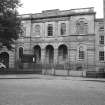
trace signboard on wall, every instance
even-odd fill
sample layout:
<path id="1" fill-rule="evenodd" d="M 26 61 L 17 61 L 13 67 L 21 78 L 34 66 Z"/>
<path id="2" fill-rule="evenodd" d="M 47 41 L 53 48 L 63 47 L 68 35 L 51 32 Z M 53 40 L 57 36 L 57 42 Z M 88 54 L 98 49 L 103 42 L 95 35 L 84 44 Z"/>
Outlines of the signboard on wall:
<path id="1" fill-rule="evenodd" d="M 36 61 L 35 58 L 35 56 L 27 54 L 23 54 L 23 56 L 21 58 L 21 62 L 24 63 L 32 63 Z"/>

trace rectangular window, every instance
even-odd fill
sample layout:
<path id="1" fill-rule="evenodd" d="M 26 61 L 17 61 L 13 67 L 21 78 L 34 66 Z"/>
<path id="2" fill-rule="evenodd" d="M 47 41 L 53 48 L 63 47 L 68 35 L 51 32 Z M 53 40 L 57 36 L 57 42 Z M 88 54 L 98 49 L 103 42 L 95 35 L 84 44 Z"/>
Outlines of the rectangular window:
<path id="1" fill-rule="evenodd" d="M 99 24 L 99 31 L 105 30 L 104 29 L 104 24 L 102 23 L 103 24 Z"/>
<path id="2" fill-rule="evenodd" d="M 78 21 L 76 24 L 76 26 L 77 30 L 76 28 L 77 34 L 87 34 L 88 32 L 88 23 L 86 21 L 82 20 Z"/>
<path id="3" fill-rule="evenodd" d="M 99 44 L 104 44 L 104 36 L 99 36 Z"/>
<path id="4" fill-rule="evenodd" d="M 48 36 L 53 36 L 53 25 L 52 24 L 48 24 Z"/>
<path id="5" fill-rule="evenodd" d="M 99 31 L 105 30 L 104 29 L 104 24 L 103 23 L 105 22 L 99 22 Z"/>
<path id="6" fill-rule="evenodd" d="M 100 61 L 104 61 L 104 51 L 100 51 L 99 54 L 99 59 Z"/>
<path id="7" fill-rule="evenodd" d="M 84 59 L 84 51 L 79 51 L 79 59 Z"/>
<path id="8" fill-rule="evenodd" d="M 99 29 L 100 30 L 104 30 L 104 26 L 100 26 Z"/>
<path id="9" fill-rule="evenodd" d="M 61 23 L 61 35 L 65 35 L 66 33 L 66 23 Z"/>

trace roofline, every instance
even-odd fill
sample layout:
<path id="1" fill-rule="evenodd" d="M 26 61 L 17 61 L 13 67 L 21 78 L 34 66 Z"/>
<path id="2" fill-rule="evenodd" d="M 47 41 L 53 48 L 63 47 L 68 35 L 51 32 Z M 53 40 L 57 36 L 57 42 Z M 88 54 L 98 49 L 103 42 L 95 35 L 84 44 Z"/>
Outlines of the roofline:
<path id="1" fill-rule="evenodd" d="M 30 13 L 31 14 L 22 14 L 18 16 L 21 17 L 23 20 L 26 19 L 24 20 L 37 19 L 51 18 L 56 17 L 63 17 L 75 15 L 80 15 L 93 14 L 94 14 L 95 16 L 96 12 L 94 12 L 94 7 L 90 7 L 86 8 L 79 8 L 67 10 L 62 10 L 60 11 L 59 9 L 55 9 L 42 11 L 42 13 L 38 13 L 34 14 Z"/>
<path id="2" fill-rule="evenodd" d="M 104 18 L 96 18 L 95 21 L 98 22 L 104 21 Z"/>

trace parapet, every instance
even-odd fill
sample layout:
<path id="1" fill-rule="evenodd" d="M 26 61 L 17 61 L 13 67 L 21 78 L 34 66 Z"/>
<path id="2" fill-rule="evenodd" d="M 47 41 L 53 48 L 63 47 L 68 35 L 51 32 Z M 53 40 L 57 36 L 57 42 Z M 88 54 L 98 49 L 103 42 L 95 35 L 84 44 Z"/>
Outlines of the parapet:
<path id="1" fill-rule="evenodd" d="M 51 17 L 55 17 L 68 16 L 76 15 L 81 14 L 88 14 L 92 13 L 95 14 L 94 9 L 94 7 L 91 7 L 87 8 L 81 8 L 66 10 L 53 9 L 51 10 L 45 10 L 40 13 L 32 14 L 26 14 L 21 16 L 23 20 L 24 19 L 31 19 L 29 18 L 34 19 L 38 19 Z"/>

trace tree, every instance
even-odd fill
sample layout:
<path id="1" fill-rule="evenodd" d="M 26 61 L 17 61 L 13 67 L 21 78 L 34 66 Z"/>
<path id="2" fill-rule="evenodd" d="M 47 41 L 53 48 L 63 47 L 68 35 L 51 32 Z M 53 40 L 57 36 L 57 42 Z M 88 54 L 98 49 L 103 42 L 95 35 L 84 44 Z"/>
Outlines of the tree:
<path id="1" fill-rule="evenodd" d="M 18 18 L 18 13 L 17 8 L 21 6 L 21 4 L 19 0 L 0 0 L 0 43 L 2 43 L 2 46 L 6 46 L 8 50 L 12 50 L 13 48 L 12 44 L 13 45 L 15 42 L 17 38 L 18 40 L 19 34 L 23 33 L 22 32 L 21 27 L 21 21 L 19 17 Z"/>

